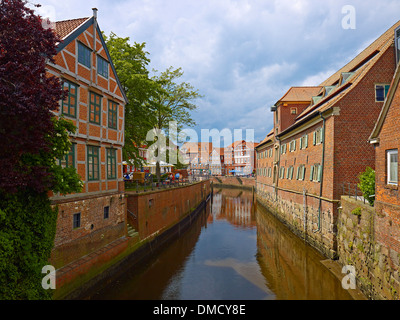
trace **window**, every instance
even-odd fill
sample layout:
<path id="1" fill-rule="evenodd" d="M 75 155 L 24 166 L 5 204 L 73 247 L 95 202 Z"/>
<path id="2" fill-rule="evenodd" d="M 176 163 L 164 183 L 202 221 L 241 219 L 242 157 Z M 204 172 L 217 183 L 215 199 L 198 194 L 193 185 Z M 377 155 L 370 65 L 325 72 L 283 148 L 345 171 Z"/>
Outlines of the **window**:
<path id="1" fill-rule="evenodd" d="M 310 181 L 314 181 L 319 182 L 321 181 L 322 170 L 322 166 L 319 164 L 314 164 L 310 169 Z"/>
<path id="2" fill-rule="evenodd" d="M 90 181 L 99 180 L 99 166 L 100 168 L 99 159 L 99 152 L 100 148 L 96 146 L 87 146 L 88 170 L 88 180 Z"/>
<path id="3" fill-rule="evenodd" d="M 62 167 L 64 168 L 69 167 L 75 167 L 76 169 L 75 162 L 75 152 L 76 144 L 72 144 L 69 153 L 64 156 L 63 158 L 58 160 L 58 164 Z"/>
<path id="4" fill-rule="evenodd" d="M 387 153 L 387 184 L 396 185 L 398 184 L 398 151 L 397 149 L 395 150 L 389 150 L 385 153 Z"/>
<path id="5" fill-rule="evenodd" d="M 97 56 L 97 70 L 98 74 L 99 74 L 104 77 L 108 79 L 109 68 L 109 64 L 106 60 L 99 56 Z"/>
<path id="6" fill-rule="evenodd" d="M 300 138 L 300 150 L 305 149 L 308 147 L 308 136 L 307 134 L 305 135 L 304 136 Z"/>
<path id="7" fill-rule="evenodd" d="M 279 177 L 280 179 L 284 179 L 285 177 L 285 168 L 283 167 L 281 167 L 279 173 Z"/>
<path id="8" fill-rule="evenodd" d="M 296 149 L 296 140 L 292 140 L 289 145 L 289 150 L 290 152 L 294 152 Z"/>
<path id="9" fill-rule="evenodd" d="M 286 154 L 287 148 L 287 144 L 283 144 L 282 146 L 281 144 L 281 154 Z"/>
<path id="10" fill-rule="evenodd" d="M 117 169 L 116 162 L 116 149 L 106 149 L 107 153 L 107 179 L 116 179 L 117 174 L 116 173 L 116 167 Z"/>
<path id="11" fill-rule="evenodd" d="M 64 90 L 68 90 L 68 94 L 66 97 L 62 102 L 62 114 L 72 117 L 76 118 L 77 98 L 77 85 L 74 84 L 64 80 L 63 87 Z"/>
<path id="12" fill-rule="evenodd" d="M 104 207 L 104 216 L 103 214 L 104 218 L 104 219 L 108 219 L 109 217 L 110 208 L 111 207 L 108 206 Z"/>
<path id="13" fill-rule="evenodd" d="M 89 122 L 91 122 L 96 124 L 100 124 L 101 118 L 101 96 L 90 91 L 89 115 Z"/>
<path id="14" fill-rule="evenodd" d="M 292 115 L 296 115 L 297 113 L 297 108 L 291 108 L 290 111 Z"/>
<path id="15" fill-rule="evenodd" d="M 298 168 L 297 173 L 297 177 L 296 175 L 297 180 L 304 180 L 305 172 L 305 167 L 304 165 L 300 165 Z"/>
<path id="16" fill-rule="evenodd" d="M 320 128 L 315 131 L 314 130 L 313 137 L 313 144 L 316 145 L 323 143 L 323 129 L 322 127 Z"/>
<path id="17" fill-rule="evenodd" d="M 117 129 L 118 111 L 118 104 L 112 101 L 109 101 L 108 116 L 108 127 L 112 129 Z"/>
<path id="18" fill-rule="evenodd" d="M 91 67 L 91 50 L 80 42 L 78 42 L 78 62 L 83 65 L 89 68 Z"/>
<path id="19" fill-rule="evenodd" d="M 293 179 L 293 175 L 294 167 L 292 166 L 290 166 L 287 171 L 287 173 L 286 178 L 291 180 Z"/>
<path id="20" fill-rule="evenodd" d="M 80 228 L 81 224 L 81 213 L 76 213 L 74 214 L 73 215 L 73 229 L 75 229 Z"/>
<path id="21" fill-rule="evenodd" d="M 376 101 L 377 102 L 384 102 L 390 87 L 390 85 L 386 84 L 383 84 L 379 85 L 375 85 Z"/>

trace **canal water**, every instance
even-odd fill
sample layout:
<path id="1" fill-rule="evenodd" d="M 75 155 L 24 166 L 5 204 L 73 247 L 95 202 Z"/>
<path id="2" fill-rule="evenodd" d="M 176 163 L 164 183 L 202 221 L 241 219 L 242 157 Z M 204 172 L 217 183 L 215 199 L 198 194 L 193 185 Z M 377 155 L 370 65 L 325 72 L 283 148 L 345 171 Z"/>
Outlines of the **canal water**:
<path id="1" fill-rule="evenodd" d="M 167 245 L 154 256 L 140 266 L 135 266 L 125 271 L 117 277 L 103 282 L 102 286 L 87 294 L 83 299 L 134 300 L 346 300 L 352 299 L 348 292 L 342 288 L 341 283 L 321 262 L 325 258 L 293 234 L 282 224 L 261 206 L 253 202 L 252 192 L 236 189 L 220 189 L 215 191 L 212 200 L 193 225 L 178 239 Z"/>

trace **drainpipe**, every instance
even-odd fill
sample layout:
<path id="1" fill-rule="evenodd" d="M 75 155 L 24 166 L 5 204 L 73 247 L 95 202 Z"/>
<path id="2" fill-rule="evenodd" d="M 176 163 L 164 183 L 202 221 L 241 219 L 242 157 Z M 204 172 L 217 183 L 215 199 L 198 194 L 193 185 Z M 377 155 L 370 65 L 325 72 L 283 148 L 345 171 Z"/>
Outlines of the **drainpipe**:
<path id="1" fill-rule="evenodd" d="M 321 170 L 320 189 L 319 205 L 318 214 L 318 226 L 317 230 L 312 231 L 315 233 L 316 233 L 320 231 L 321 229 L 321 211 L 322 201 L 321 196 L 322 198 L 323 184 L 324 169 L 325 153 L 325 134 L 326 120 L 323 116 L 321 112 L 320 115 L 321 119 L 322 117 L 323 123 L 323 134 L 322 141 L 323 147 L 321 165 L 322 169 Z"/>
<path id="2" fill-rule="evenodd" d="M 94 54 L 94 59 L 96 59 L 96 40 L 97 22 L 97 13 L 98 9 L 96 8 L 92 8 L 93 12 L 94 23 L 93 26 L 93 51 L 95 55 Z M 95 82 L 97 84 L 97 74 L 98 69 L 97 60 L 93 62 L 96 64 L 96 72 L 94 76 Z M 93 76 L 93 70 L 91 70 L 91 80 Z"/>
<path id="3" fill-rule="evenodd" d="M 277 140 L 279 144 L 278 151 L 278 155 L 276 165 L 274 167 L 278 168 L 278 169 L 276 173 L 276 177 L 275 192 L 276 202 L 278 199 L 278 192 L 279 178 L 280 160 L 280 159 L 281 141 L 279 137 L 276 137 L 276 141 Z"/>

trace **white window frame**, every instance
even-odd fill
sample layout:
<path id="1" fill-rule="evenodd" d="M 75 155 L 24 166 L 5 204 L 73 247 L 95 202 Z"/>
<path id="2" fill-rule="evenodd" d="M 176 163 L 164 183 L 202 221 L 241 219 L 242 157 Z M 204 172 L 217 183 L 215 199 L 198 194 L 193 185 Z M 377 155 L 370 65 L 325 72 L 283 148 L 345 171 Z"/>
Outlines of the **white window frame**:
<path id="1" fill-rule="evenodd" d="M 387 177 L 386 181 L 388 185 L 398 185 L 398 161 L 396 170 L 397 174 L 396 179 L 395 181 L 390 178 L 392 178 L 391 175 L 391 156 L 396 154 L 398 157 L 398 149 L 391 149 L 393 150 L 388 150 L 386 151 L 387 171 Z"/>

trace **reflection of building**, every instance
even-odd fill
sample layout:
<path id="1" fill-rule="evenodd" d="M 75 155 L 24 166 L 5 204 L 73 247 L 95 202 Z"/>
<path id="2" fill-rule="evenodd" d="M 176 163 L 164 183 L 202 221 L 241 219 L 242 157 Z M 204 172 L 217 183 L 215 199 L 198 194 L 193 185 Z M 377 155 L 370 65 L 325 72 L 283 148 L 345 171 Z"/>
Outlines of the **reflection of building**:
<path id="1" fill-rule="evenodd" d="M 321 259 L 320 255 L 302 240 L 292 233 L 288 232 L 288 228 L 270 213 L 258 205 L 255 215 L 256 216 L 257 234 L 257 260 L 260 266 L 261 271 L 265 278 L 269 288 L 274 292 L 277 300 L 295 300 L 299 299 L 304 300 L 352 300 L 348 290 L 343 289 L 340 281 L 332 274 L 330 270 L 321 264 Z"/>
<path id="2" fill-rule="evenodd" d="M 222 189 L 218 192 L 215 192 L 213 196 L 212 207 L 212 220 L 226 220 L 235 226 L 247 228 L 250 227 L 255 227 L 255 221 L 253 204 L 252 193 L 249 191 L 245 191 L 234 189 Z"/>

